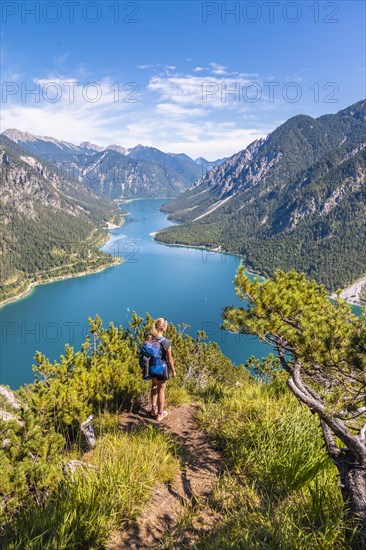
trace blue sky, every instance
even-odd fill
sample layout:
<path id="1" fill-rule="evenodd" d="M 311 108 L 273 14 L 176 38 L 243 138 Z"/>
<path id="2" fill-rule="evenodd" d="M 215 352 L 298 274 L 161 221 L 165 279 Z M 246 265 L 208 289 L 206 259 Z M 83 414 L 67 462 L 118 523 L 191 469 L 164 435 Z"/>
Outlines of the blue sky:
<path id="1" fill-rule="evenodd" d="M 4 1 L 2 5 L 2 131 L 10 127 L 40 135 L 49 135 L 76 143 L 86 140 L 103 145 L 115 143 L 128 147 L 141 143 L 175 153 L 184 152 L 194 157 L 203 155 L 210 160 L 237 152 L 259 137 L 263 137 L 291 116 L 301 113 L 316 117 L 326 113 L 333 113 L 365 97 L 365 3 L 361 1 L 246 1 L 240 2 L 162 1 L 31 1 Z"/>

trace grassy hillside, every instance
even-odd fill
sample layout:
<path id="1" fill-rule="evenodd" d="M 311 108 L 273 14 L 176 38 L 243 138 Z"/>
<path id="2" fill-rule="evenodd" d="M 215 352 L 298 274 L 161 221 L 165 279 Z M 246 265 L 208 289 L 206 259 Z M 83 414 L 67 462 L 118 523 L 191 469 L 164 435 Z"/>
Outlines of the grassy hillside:
<path id="1" fill-rule="evenodd" d="M 14 419 L 0 422 L 2 445 L 0 449 L 2 516 L 1 533 L 5 548 L 100 548 L 107 542 L 111 530 L 132 524 L 144 511 L 157 485 L 172 482 L 178 474 L 184 478 L 186 456 L 183 442 L 174 441 L 165 430 L 145 423 L 126 433 L 119 429 L 120 415 L 145 401 L 150 387 L 141 379 L 136 352 L 152 321 L 148 315 L 145 321 L 134 314 L 129 327 L 102 328 L 100 319 L 90 320 L 91 332 L 95 337 L 95 348 L 87 339 L 79 352 L 67 347 L 59 362 L 52 365 L 39 353 L 36 358 L 36 382 L 17 391 L 15 396 L 23 408 L 13 410 Z M 251 361 L 248 367 L 259 369 L 254 379 L 244 367 L 235 367 L 224 357 L 216 344 L 207 342 L 201 332 L 196 340 L 183 333 L 183 328 L 170 325 L 167 336 L 173 340 L 178 377 L 168 383 L 168 405 L 191 401 L 200 404 L 196 420 L 222 454 L 225 468 L 216 472 L 216 483 L 204 508 L 187 500 L 184 514 L 173 526 L 161 526 L 160 540 L 165 548 L 183 547 L 194 539 L 196 548 L 282 548 L 286 550 L 349 548 L 345 534 L 340 491 L 334 468 L 324 450 L 319 428 L 312 415 L 289 394 L 280 371 L 271 378 L 261 376 L 260 362 Z M 79 427 L 91 412 L 94 416 L 93 422 L 97 438 L 96 449 L 89 451 Z M 209 509 L 215 520 L 214 525 L 204 526 Z"/>

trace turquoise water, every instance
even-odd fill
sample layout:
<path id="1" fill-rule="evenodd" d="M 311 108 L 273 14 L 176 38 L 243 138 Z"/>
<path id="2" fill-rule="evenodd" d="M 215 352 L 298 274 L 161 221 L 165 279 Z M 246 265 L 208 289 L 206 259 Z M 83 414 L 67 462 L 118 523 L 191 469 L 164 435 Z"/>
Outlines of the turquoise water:
<path id="1" fill-rule="evenodd" d="M 190 334 L 195 335 L 197 330 L 205 330 L 211 340 L 218 342 L 224 352 L 236 364 L 243 362 L 251 355 L 264 356 L 271 351 L 269 347 L 260 343 L 253 337 L 229 334 L 220 329 L 220 314 L 224 305 L 241 303 L 236 296 L 232 282 L 241 258 L 232 255 L 183 247 L 173 247 L 154 242 L 151 233 L 167 226 L 166 215 L 159 211 L 162 199 L 147 199 L 129 202 L 123 207 L 129 211 L 124 226 L 111 232 L 111 238 L 103 249 L 124 258 L 124 263 L 92 275 L 37 286 L 30 295 L 1 309 L 1 329 L 2 335 L 0 383 L 16 388 L 33 380 L 32 366 L 35 353 L 38 349 L 53 361 L 63 353 L 65 343 L 69 343 L 78 350 L 88 330 L 87 318 L 99 314 L 105 327 L 111 322 L 126 326 L 134 310 L 142 317 L 147 311 L 154 317 L 163 316 L 175 324 L 186 323 L 191 326 Z"/>
<path id="2" fill-rule="evenodd" d="M 1 309 L 1 350 L 0 383 L 9 385 L 14 389 L 33 380 L 32 366 L 35 353 L 38 349 L 53 361 L 63 353 L 65 343 L 69 343 L 78 350 L 88 331 L 87 317 L 99 314 L 105 326 L 112 322 L 126 326 L 134 310 L 142 317 L 147 311 L 154 317 L 163 316 L 175 324 L 186 323 L 192 326 L 188 333 L 195 335 L 198 330 L 205 330 L 211 340 L 216 341 L 227 356 L 237 365 L 252 355 L 260 357 L 267 355 L 272 349 L 250 336 L 229 334 L 220 329 L 220 313 L 225 305 L 243 305 L 236 296 L 233 281 L 240 260 L 238 256 L 178 246 L 167 246 L 154 241 L 151 233 L 170 225 L 165 216 L 159 209 L 164 199 L 145 199 L 128 203 L 123 207 L 129 211 L 124 226 L 111 232 L 111 238 L 103 249 L 124 259 L 124 263 L 113 267 L 96 274 L 37 286 L 30 295 Z M 360 314 L 360 308 L 354 308 L 355 314 Z"/>

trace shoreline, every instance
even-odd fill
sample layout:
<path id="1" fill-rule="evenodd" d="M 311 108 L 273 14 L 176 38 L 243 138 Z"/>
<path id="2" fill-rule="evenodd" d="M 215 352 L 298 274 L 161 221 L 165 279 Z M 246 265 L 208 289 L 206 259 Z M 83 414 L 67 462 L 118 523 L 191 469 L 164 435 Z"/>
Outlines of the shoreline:
<path id="1" fill-rule="evenodd" d="M 107 228 L 105 228 L 109 231 L 110 230 L 116 229 L 123 226 L 125 224 L 119 225 L 115 224 L 111 222 L 107 222 Z"/>
<path id="2" fill-rule="evenodd" d="M 205 250 L 209 252 L 219 252 L 228 255 L 233 256 L 241 260 L 237 263 L 242 264 L 243 257 L 239 254 L 228 252 L 223 250 L 219 247 L 215 248 L 209 248 L 202 245 L 189 245 L 174 243 L 167 243 L 158 240 L 154 238 L 154 241 L 158 243 L 158 244 L 162 244 L 166 246 L 170 246 L 175 247 L 175 246 Z M 244 266 L 246 272 L 251 275 L 258 277 L 265 280 L 267 278 L 259 272 L 253 270 L 248 267 L 250 266 Z M 156 234 L 159 232 L 154 232 L 149 234 L 152 235 Z"/>
<path id="3" fill-rule="evenodd" d="M 113 199 L 112 203 L 113 202 L 119 205 L 120 204 L 124 204 L 136 201 L 147 200 L 163 200 L 161 199 L 168 200 L 173 200 L 177 197 L 141 197 L 139 198 Z"/>
<path id="4" fill-rule="evenodd" d="M 229 252 L 222 250 L 220 246 L 216 248 L 210 248 L 206 246 L 202 245 L 189 245 L 178 243 L 166 243 L 155 238 L 155 235 L 160 231 L 158 231 L 148 234 L 153 237 L 154 242 L 167 246 L 176 247 L 191 248 L 200 250 L 204 250 L 208 252 L 219 252 L 228 255 L 233 256 L 239 259 L 238 264 L 241 264 L 243 259 L 241 255 L 235 253 Z M 261 273 L 253 271 L 245 267 L 245 269 L 250 275 L 259 276 L 257 277 L 265 278 Z"/>
<path id="5" fill-rule="evenodd" d="M 339 296 L 346 301 L 350 305 L 359 307 L 363 307 L 359 300 L 359 296 L 363 285 L 366 285 L 366 274 L 358 279 L 352 284 L 342 290 Z M 227 254 L 241 258 L 240 262 L 242 262 L 242 257 L 238 254 L 233 253 L 224 251 L 219 247 L 214 249 L 206 247 L 203 245 L 189 245 L 178 243 L 166 243 L 155 238 L 159 231 L 150 233 L 150 235 L 154 237 L 154 241 L 160 244 L 167 246 L 176 246 L 188 248 L 192 248 Z M 260 277 L 264 279 L 267 278 L 259 272 L 249 269 L 245 267 L 246 271 L 252 275 Z M 336 298 L 336 293 L 329 294 L 329 298 Z"/>
<path id="6" fill-rule="evenodd" d="M 229 252 L 222 250 L 220 246 L 216 248 L 210 248 L 206 246 L 202 245 L 189 245 L 178 243 L 166 243 L 155 238 L 156 234 L 160 231 L 156 231 L 149 234 L 149 235 L 154 237 L 154 239 L 153 240 L 159 244 L 162 244 L 166 246 L 176 246 L 188 248 L 192 248 L 210 251 L 215 252 L 219 252 L 233 256 L 239 257 L 241 258 L 240 254 L 237 254 Z"/>
<path id="7" fill-rule="evenodd" d="M 0 303 L 0 309 L 8 304 L 24 298 L 31 294 L 33 290 L 36 286 L 41 285 L 52 283 L 68 279 L 80 277 L 95 274 L 105 270 L 109 268 L 123 263 L 123 259 L 117 258 L 119 259 L 109 264 L 100 266 L 94 270 L 82 271 L 84 272 L 73 273 L 57 276 L 44 281 L 35 281 L 31 282 L 27 288 L 19 294 L 12 297 L 6 299 Z"/>
<path id="8" fill-rule="evenodd" d="M 111 263 L 100 266 L 96 269 L 75 273 L 71 273 L 53 277 L 44 281 L 34 281 L 29 284 L 28 287 L 19 294 L 8 298 L 0 302 L 0 311 L 5 306 L 16 301 L 24 298 L 31 294 L 33 290 L 36 286 L 56 282 L 63 280 L 79 277 L 95 274 L 109 268 L 123 263 L 122 258 L 115 258 L 113 262 Z M 112 236 L 108 231 L 122 227 L 125 223 L 124 217 L 122 222 L 119 226 L 111 222 L 107 222 L 107 232 L 100 246 L 99 250 L 106 245 Z"/>
<path id="9" fill-rule="evenodd" d="M 366 274 L 358 279 L 353 283 L 341 291 L 340 296 L 343 299 L 347 301 L 347 303 L 361 307 L 363 306 L 360 302 L 360 294 L 363 288 L 366 284 Z"/>
<path id="10" fill-rule="evenodd" d="M 103 265 L 94 270 L 89 270 L 77 273 L 73 273 L 57 276 L 44 281 L 34 281 L 24 290 L 21 293 L 6 299 L 0 303 L 0 309 L 8 304 L 27 297 L 37 285 L 47 284 L 63 280 L 95 274 L 109 268 L 123 263 L 123 259 L 116 258 L 111 264 Z M 366 283 L 366 273 L 353 283 L 341 291 L 340 297 L 345 300 L 348 304 L 359 307 L 362 307 L 359 299 L 361 290 Z M 209 252 L 218 252 L 230 255 L 240 259 L 240 263 L 242 263 L 242 255 L 222 250 L 221 246 L 214 248 L 210 248 L 203 245 L 191 245 L 179 243 L 166 243 L 156 238 L 156 235 L 162 230 L 158 230 L 148 234 L 153 238 L 154 242 L 167 246 L 189 248 L 205 250 Z M 104 242 L 101 244 L 100 249 L 107 244 L 112 235 L 109 231 L 122 227 L 125 223 L 125 218 L 119 226 L 111 222 L 107 222 L 107 233 Z M 245 268 L 249 274 L 265 279 L 265 276 L 259 272 Z M 117 204 L 122 204 L 139 200 L 145 200 L 140 198 L 134 199 L 125 199 L 124 201 L 116 200 Z M 331 298 L 335 298 L 337 294 L 333 293 L 328 296 Z M 164 199 L 170 197 L 159 197 Z"/>

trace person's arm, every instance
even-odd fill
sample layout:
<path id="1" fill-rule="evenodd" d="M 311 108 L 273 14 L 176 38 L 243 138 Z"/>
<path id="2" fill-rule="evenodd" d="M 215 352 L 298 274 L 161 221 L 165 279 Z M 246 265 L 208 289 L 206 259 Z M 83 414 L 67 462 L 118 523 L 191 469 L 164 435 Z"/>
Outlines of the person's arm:
<path id="1" fill-rule="evenodd" d="M 172 378 L 175 378 L 176 374 L 174 362 L 172 354 L 172 350 L 170 346 L 169 348 L 166 352 L 166 356 L 168 364 L 172 374 Z"/>

